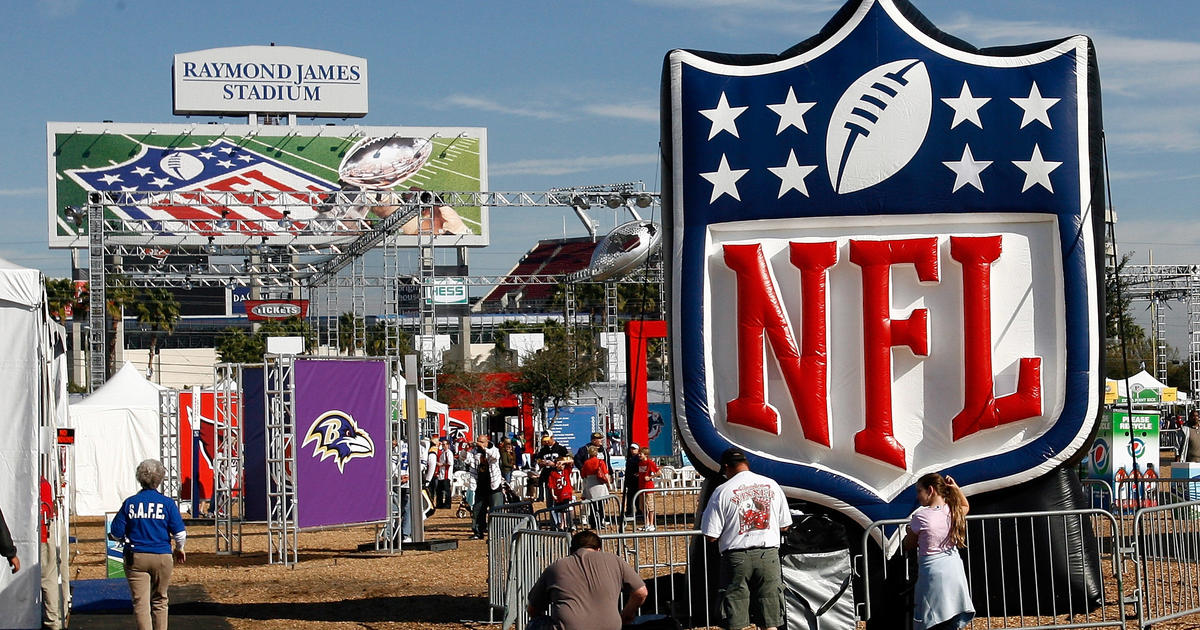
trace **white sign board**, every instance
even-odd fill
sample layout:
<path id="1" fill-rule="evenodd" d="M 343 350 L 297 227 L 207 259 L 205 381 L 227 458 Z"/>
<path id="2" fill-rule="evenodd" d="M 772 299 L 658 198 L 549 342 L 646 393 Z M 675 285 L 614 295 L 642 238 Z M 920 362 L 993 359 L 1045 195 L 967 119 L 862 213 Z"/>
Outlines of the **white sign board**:
<path id="1" fill-rule="evenodd" d="M 509 346 L 517 355 L 517 362 L 518 366 L 522 365 L 525 359 L 545 347 L 544 333 L 513 333 L 508 335 L 508 340 Z"/>
<path id="2" fill-rule="evenodd" d="M 627 353 L 624 333 L 615 333 L 601 332 L 600 337 L 600 344 L 607 352 L 607 368 L 608 382 L 623 383 L 627 382 Z"/>
<path id="3" fill-rule="evenodd" d="M 464 304 L 468 304 L 468 296 L 466 284 L 462 280 L 447 278 L 434 278 L 433 285 L 429 287 L 430 294 L 434 304 L 441 305 Z"/>
<path id="4" fill-rule="evenodd" d="M 173 68 L 173 110 L 176 115 L 209 115 L 263 113 L 285 113 L 329 117 L 361 117 L 368 113 L 367 59 L 322 50 L 283 46 L 243 46 L 210 49 L 174 55 Z"/>
<path id="5" fill-rule="evenodd" d="M 287 355 L 299 355 L 304 353 L 304 337 L 268 337 L 266 340 L 266 350 L 268 354 Z"/>

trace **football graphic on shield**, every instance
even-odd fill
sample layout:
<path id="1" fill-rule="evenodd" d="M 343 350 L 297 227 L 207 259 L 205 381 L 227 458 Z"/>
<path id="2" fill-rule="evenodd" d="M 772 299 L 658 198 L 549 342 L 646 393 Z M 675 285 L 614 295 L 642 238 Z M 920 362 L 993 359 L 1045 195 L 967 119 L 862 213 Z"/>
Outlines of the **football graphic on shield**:
<path id="1" fill-rule="evenodd" d="M 664 64 L 664 237 L 670 294 L 674 411 L 684 447 L 694 463 L 713 472 L 722 451 L 736 446 L 746 453 L 752 470 L 775 479 L 791 498 L 813 501 L 865 523 L 908 516 L 915 505 L 915 482 L 926 472 L 949 474 L 971 495 L 1030 482 L 1056 469 L 1089 446 L 1101 389 L 1103 234 L 1100 156 L 1099 82 L 1094 51 L 1087 37 L 981 50 L 935 28 L 906 0 L 850 0 L 818 34 L 778 55 L 672 50 Z"/>

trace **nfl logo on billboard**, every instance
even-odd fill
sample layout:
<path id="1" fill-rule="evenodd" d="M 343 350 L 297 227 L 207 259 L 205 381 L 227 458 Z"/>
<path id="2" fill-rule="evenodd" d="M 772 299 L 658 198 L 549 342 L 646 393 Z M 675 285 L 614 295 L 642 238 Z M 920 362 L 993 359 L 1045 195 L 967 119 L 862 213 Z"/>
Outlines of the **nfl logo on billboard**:
<path id="1" fill-rule="evenodd" d="M 711 469 L 725 447 L 744 448 L 754 470 L 775 478 L 789 494 L 844 511 L 861 522 L 907 516 L 915 505 L 915 480 L 926 472 L 947 472 L 972 493 L 1009 486 L 1043 475 L 1083 449 L 1092 430 L 1100 392 L 1102 234 L 1103 204 L 1099 178 L 1099 90 L 1092 44 L 1084 35 L 1039 45 L 982 51 L 941 33 L 903 0 L 857 0 L 845 6 L 819 35 L 778 56 L 671 51 L 664 63 L 664 132 L 668 169 L 668 213 L 675 391 L 681 431 L 689 452 Z"/>

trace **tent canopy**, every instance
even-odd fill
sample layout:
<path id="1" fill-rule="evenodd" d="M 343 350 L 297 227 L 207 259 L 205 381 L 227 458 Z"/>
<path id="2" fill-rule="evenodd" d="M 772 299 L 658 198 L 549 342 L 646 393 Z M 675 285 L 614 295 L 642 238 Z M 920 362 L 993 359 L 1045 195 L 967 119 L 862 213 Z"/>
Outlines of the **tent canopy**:
<path id="1" fill-rule="evenodd" d="M 41 305 L 43 301 L 43 287 L 40 271 L 21 267 L 6 260 L 0 258 L 0 300 L 31 309 Z"/>
<path id="2" fill-rule="evenodd" d="M 40 423 L 52 423 L 54 399 L 49 387 L 53 356 L 53 341 L 50 336 L 42 276 L 38 270 L 24 268 L 0 258 L 0 338 L 4 339 L 4 354 L 0 366 L 0 434 L 5 438 L 0 443 L 0 469 L 3 473 L 3 481 L 0 485 L 0 504 L 22 564 L 21 572 L 0 571 L 0 625 L 10 628 L 36 628 L 40 626 L 38 492 Z"/>
<path id="3" fill-rule="evenodd" d="M 1169 386 L 1157 379 L 1146 371 L 1142 370 L 1126 379 L 1116 379 L 1118 396 L 1127 396 L 1127 388 L 1131 387 L 1137 390 L 1151 390 L 1162 393 L 1160 392 Z M 1185 392 L 1179 392 L 1180 401 L 1186 399 Z"/>
<path id="4" fill-rule="evenodd" d="M 77 515 L 94 516 L 117 510 L 124 498 L 140 490 L 134 476 L 136 467 L 143 459 L 160 458 L 159 393 L 163 388 L 149 381 L 129 362 L 107 383 L 81 402 L 70 405 L 70 422 L 76 429 L 75 460 L 75 510 Z"/>

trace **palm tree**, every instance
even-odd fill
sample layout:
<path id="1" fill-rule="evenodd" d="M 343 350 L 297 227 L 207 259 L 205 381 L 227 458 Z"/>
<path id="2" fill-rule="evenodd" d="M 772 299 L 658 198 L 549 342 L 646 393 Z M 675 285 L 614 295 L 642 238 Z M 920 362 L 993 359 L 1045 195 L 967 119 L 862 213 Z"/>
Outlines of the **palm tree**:
<path id="1" fill-rule="evenodd" d="M 173 332 L 180 318 L 180 304 L 172 293 L 163 288 L 152 288 L 138 291 L 133 305 L 138 323 L 149 328 L 153 331 L 169 334 Z M 152 373 L 152 364 L 153 358 L 156 353 L 159 335 L 152 335 L 148 358 L 147 374 Z"/>
<path id="2" fill-rule="evenodd" d="M 348 356 L 356 356 L 356 349 L 363 347 L 357 341 L 354 334 L 356 326 L 365 328 L 364 321 L 362 317 L 357 317 L 351 312 L 343 312 L 338 319 L 338 343 L 340 348 L 347 350 Z"/>
<path id="3" fill-rule="evenodd" d="M 107 276 L 107 280 L 105 284 L 106 311 L 111 323 L 111 329 L 107 339 L 107 375 L 110 379 L 118 368 L 115 363 L 116 354 L 117 332 L 124 315 L 124 309 L 137 303 L 136 289 L 128 284 L 127 279 L 121 275 L 112 274 Z"/>
<path id="4" fill-rule="evenodd" d="M 76 299 L 74 282 L 70 278 L 54 279 L 48 278 L 44 281 L 47 294 L 47 300 L 50 313 L 59 323 L 65 325 L 67 320 L 67 310 L 75 306 Z"/>

